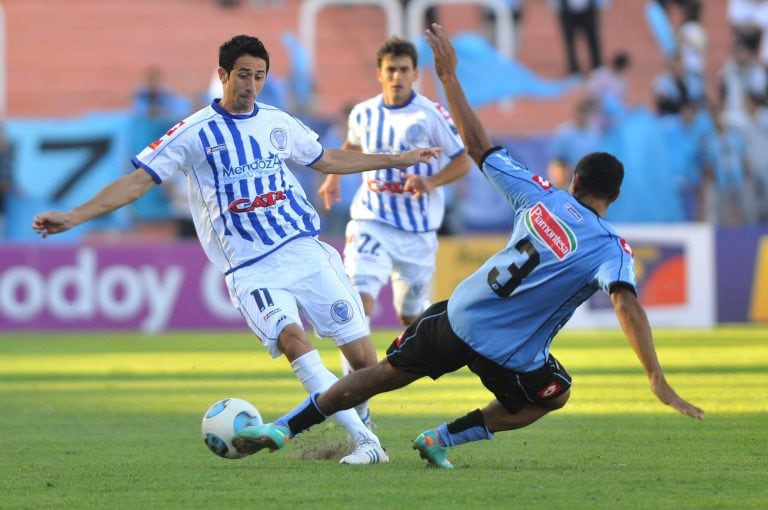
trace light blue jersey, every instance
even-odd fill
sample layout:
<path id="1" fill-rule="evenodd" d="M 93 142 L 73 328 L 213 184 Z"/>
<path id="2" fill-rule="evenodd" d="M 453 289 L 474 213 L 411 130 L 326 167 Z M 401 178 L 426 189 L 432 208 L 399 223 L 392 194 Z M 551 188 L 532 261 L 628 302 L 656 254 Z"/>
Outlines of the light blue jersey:
<path id="1" fill-rule="evenodd" d="M 582 204 L 566 191 L 557 189 L 547 180 L 530 172 L 501 148 L 486 156 L 481 168 L 488 179 L 516 209 L 515 222 L 508 244 L 456 287 L 448 303 L 448 316 L 454 332 L 478 353 L 507 368 L 525 372 L 541 367 L 547 358 L 552 339 L 572 315 L 577 307 L 599 289 L 609 292 L 612 286 L 620 283 L 635 289 L 636 281 L 631 248 L 595 211 Z"/>

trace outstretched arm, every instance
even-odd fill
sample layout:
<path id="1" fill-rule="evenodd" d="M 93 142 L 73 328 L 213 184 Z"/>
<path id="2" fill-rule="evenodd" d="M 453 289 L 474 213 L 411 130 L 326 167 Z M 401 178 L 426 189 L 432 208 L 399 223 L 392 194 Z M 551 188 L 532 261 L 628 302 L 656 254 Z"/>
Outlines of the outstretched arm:
<path id="1" fill-rule="evenodd" d="M 366 154 L 354 151 L 335 149 L 326 149 L 320 159 L 313 164 L 312 168 L 326 174 L 348 174 L 384 168 L 397 168 L 404 169 L 419 163 L 425 163 L 438 157 L 441 150 L 440 148 L 423 148 L 395 154 Z"/>
<path id="2" fill-rule="evenodd" d="M 470 171 L 472 164 L 470 158 L 466 153 L 462 153 L 449 162 L 441 171 L 428 177 L 424 177 L 417 175 L 410 175 L 406 176 L 405 191 L 412 192 L 415 197 L 425 193 L 429 193 L 436 188 L 458 180 Z"/>
<path id="3" fill-rule="evenodd" d="M 33 221 L 33 229 L 44 238 L 50 235 L 63 232 L 94 218 L 111 212 L 143 196 L 155 183 L 149 173 L 142 169 L 137 169 L 132 173 L 117 179 L 97 193 L 91 200 L 67 212 L 48 211 L 36 216 Z"/>
<path id="4" fill-rule="evenodd" d="M 620 324 L 629 342 L 639 359 L 649 379 L 652 391 L 661 402 L 671 406 L 681 413 L 701 420 L 704 414 L 703 410 L 679 397 L 666 380 L 656 354 L 649 322 L 646 313 L 633 292 L 629 288 L 621 287 L 612 291 L 610 295 L 612 303 Z"/>
<path id="5" fill-rule="evenodd" d="M 425 32 L 426 38 L 433 51 L 435 68 L 438 77 L 443 85 L 450 112 L 467 149 L 469 155 L 479 166 L 482 156 L 493 147 L 480 120 L 469 105 L 465 95 L 456 75 L 457 56 L 454 49 L 442 26 L 435 23 Z"/>
<path id="6" fill-rule="evenodd" d="M 335 174 L 327 174 L 325 180 L 318 189 L 318 193 L 323 200 L 326 209 L 330 210 L 333 204 L 341 201 L 340 183 L 341 175 Z M 346 139 L 341 148 L 343 150 L 351 150 L 359 152 L 363 152 L 360 146 L 352 144 Z"/>

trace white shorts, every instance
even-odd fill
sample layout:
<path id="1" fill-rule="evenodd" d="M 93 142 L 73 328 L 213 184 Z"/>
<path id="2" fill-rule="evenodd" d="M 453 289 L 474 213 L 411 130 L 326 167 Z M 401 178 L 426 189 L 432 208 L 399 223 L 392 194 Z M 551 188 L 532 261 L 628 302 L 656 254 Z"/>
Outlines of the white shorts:
<path id="1" fill-rule="evenodd" d="M 435 232 L 417 233 L 403 231 L 381 222 L 352 220 L 347 224 L 344 254 L 344 266 L 357 291 L 369 294 L 375 299 L 383 286 L 391 276 L 393 293 L 393 305 L 399 315 L 414 316 L 421 314 L 431 296 L 431 284 L 435 269 L 435 261 L 437 249 L 437 237 Z"/>
<path id="2" fill-rule="evenodd" d="M 226 276 L 232 302 L 242 313 L 250 327 L 276 359 L 282 354 L 277 345 L 277 339 L 283 328 L 290 324 L 296 324 L 303 329 L 300 313 L 312 324 L 318 337 L 331 337 L 338 347 L 370 334 L 359 295 L 344 272 L 340 256 L 336 250 L 315 238 L 304 237 L 291 241 L 255 264 L 240 269 Z"/>

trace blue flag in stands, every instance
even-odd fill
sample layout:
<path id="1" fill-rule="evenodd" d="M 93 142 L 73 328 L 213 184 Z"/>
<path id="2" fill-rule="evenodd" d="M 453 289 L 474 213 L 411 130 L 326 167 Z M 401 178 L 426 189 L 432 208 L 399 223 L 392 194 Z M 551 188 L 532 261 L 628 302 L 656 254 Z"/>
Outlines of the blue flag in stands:
<path id="1" fill-rule="evenodd" d="M 469 33 L 461 33 L 451 39 L 458 57 L 457 74 L 461 82 L 470 105 L 476 107 L 506 99 L 525 98 L 553 99 L 559 97 L 580 83 L 580 79 L 551 80 L 543 79 L 526 67 L 502 55 L 482 37 Z M 433 69 L 432 50 L 423 38 L 419 41 L 419 52 L 426 68 Z"/>

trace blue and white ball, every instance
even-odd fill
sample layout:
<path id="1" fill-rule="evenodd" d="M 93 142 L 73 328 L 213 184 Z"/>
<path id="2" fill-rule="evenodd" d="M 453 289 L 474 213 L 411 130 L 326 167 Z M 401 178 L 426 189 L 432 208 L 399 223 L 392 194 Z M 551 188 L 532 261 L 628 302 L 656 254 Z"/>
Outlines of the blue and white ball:
<path id="1" fill-rule="evenodd" d="M 244 457 L 235 448 L 232 443 L 235 434 L 246 426 L 262 424 L 263 420 L 259 412 L 253 404 L 242 399 L 236 398 L 227 398 L 214 403 L 206 412 L 202 421 L 202 438 L 207 447 L 215 454 L 223 458 L 234 459 Z"/>

